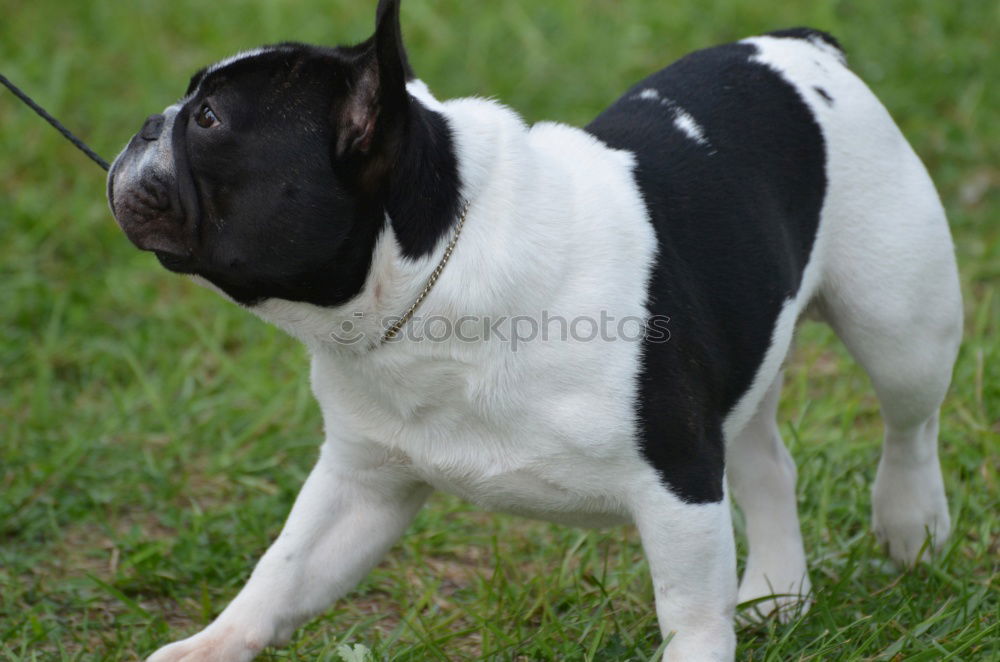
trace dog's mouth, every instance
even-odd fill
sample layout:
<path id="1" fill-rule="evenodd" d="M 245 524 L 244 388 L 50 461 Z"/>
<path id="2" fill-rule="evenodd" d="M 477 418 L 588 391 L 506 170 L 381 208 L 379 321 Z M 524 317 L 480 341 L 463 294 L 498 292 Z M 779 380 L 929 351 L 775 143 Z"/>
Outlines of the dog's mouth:
<path id="1" fill-rule="evenodd" d="M 114 162 L 109 170 L 107 193 L 110 209 L 117 223 L 131 243 L 141 250 L 152 252 L 163 267 L 172 272 L 183 274 L 195 273 L 195 258 L 184 237 L 185 222 L 183 214 L 179 213 L 169 189 L 170 182 L 163 176 L 145 177 L 137 181 L 134 177 L 128 177 L 128 165 L 121 165 L 129 159 L 126 149 Z"/>
<path id="2" fill-rule="evenodd" d="M 142 250 L 179 256 L 187 255 L 191 253 L 183 237 L 183 223 L 179 221 L 177 215 L 169 206 L 165 206 L 145 187 L 119 187 L 114 193 L 111 205 L 115 219 L 126 236 L 136 247 Z"/>
<path id="3" fill-rule="evenodd" d="M 196 188 L 188 169 L 187 152 L 182 131 L 173 130 L 175 126 L 183 128 L 186 111 L 173 112 L 171 106 L 161 115 L 151 116 L 114 161 L 109 170 L 107 192 L 110 208 L 116 221 L 129 240 L 140 250 L 153 252 L 164 267 L 173 271 L 189 271 L 188 266 L 193 263 L 198 203 Z M 181 121 L 175 125 L 174 118 L 179 117 Z"/>

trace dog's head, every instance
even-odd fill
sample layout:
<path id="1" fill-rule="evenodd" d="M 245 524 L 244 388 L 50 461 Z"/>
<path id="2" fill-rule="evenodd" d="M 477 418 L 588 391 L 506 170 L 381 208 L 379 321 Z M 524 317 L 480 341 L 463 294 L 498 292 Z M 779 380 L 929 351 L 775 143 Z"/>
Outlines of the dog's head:
<path id="1" fill-rule="evenodd" d="M 148 119 L 111 166 L 108 181 L 108 197 L 113 214 L 129 239 L 140 249 L 153 251 L 168 270 L 204 277 L 240 303 L 252 304 L 271 297 L 334 306 L 356 294 L 363 284 L 377 236 L 383 227 L 394 176 L 405 157 L 416 105 L 405 89 L 411 75 L 402 43 L 399 24 L 399 0 L 380 1 L 375 35 L 357 46 L 328 48 L 289 43 L 252 50 L 195 73 L 183 99 Z"/>

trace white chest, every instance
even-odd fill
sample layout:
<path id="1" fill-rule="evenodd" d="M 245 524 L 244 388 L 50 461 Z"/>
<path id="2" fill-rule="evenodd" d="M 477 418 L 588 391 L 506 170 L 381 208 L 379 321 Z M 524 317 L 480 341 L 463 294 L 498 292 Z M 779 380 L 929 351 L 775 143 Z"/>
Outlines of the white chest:
<path id="1" fill-rule="evenodd" d="M 321 356 L 313 359 L 313 386 L 326 422 L 328 443 L 349 443 L 380 449 L 389 461 L 400 463 L 422 481 L 488 509 L 578 525 L 603 525 L 622 521 L 621 484 L 637 459 L 632 409 L 622 389 L 598 379 L 578 379 L 579 365 L 564 360 L 562 369 L 549 363 L 536 348 L 527 354 L 477 363 L 386 356 L 349 368 L 347 364 Z"/>

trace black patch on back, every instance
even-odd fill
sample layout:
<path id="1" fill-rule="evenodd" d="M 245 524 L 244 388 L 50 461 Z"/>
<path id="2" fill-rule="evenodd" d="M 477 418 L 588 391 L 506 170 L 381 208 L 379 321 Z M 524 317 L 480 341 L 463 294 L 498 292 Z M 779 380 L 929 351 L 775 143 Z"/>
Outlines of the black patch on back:
<path id="1" fill-rule="evenodd" d="M 842 54 L 847 53 L 837 39 L 827 32 L 807 27 L 794 27 L 773 31 L 765 34 L 769 36 L 780 38 L 790 38 L 804 40 L 818 39 L 835 48 Z"/>
<path id="2" fill-rule="evenodd" d="M 732 44 L 693 53 L 636 85 L 586 128 L 610 147 L 631 151 L 637 159 L 635 175 L 658 239 L 658 254 L 650 280 L 647 306 L 651 315 L 670 317 L 670 338 L 666 343 L 644 342 L 638 407 L 644 455 L 678 497 L 690 503 L 719 502 L 723 496 L 724 456 L 723 421 L 752 383 L 770 342 L 775 322 L 784 302 L 796 294 L 812 249 L 826 187 L 824 139 L 815 120 L 797 90 L 766 65 L 750 61 L 757 48 L 749 44 Z M 706 144 L 700 144 L 673 124 L 677 109 L 685 110 L 701 128 Z M 643 99 L 639 95 L 650 88 L 656 91 L 659 99 Z"/>
<path id="3" fill-rule="evenodd" d="M 818 86 L 814 86 L 813 88 L 816 92 L 828 105 L 832 107 L 834 103 L 832 96 L 823 88 Z"/>

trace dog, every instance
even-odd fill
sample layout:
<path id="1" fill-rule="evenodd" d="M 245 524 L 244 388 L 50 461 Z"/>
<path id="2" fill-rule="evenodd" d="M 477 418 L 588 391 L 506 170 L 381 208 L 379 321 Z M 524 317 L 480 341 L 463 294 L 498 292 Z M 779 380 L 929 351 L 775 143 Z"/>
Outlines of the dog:
<path id="1" fill-rule="evenodd" d="M 324 418 L 326 440 L 283 529 L 230 605 L 204 631 L 154 652 L 151 662 L 244 661 L 287 640 L 296 627 L 351 590 L 405 531 L 432 489 L 448 491 L 488 509 L 581 526 L 635 523 L 650 567 L 666 660 L 733 660 L 735 606 L 755 600 L 756 615 L 788 616 L 808 607 L 811 591 L 796 509 L 795 468 L 775 422 L 784 365 L 797 321 L 806 314 L 828 322 L 871 377 L 885 422 L 884 448 L 873 488 L 873 528 L 893 559 L 904 566 L 942 545 L 951 527 L 937 452 L 938 410 L 948 387 L 962 329 L 962 304 L 953 246 L 943 207 L 926 170 L 878 100 L 850 70 L 835 38 L 813 29 L 792 28 L 696 52 L 639 82 L 583 129 L 548 122 L 527 127 L 515 112 L 495 101 L 473 98 L 438 101 L 412 71 L 403 46 L 398 0 L 380 0 L 374 36 L 359 45 L 331 48 L 285 43 L 241 53 L 195 73 L 183 98 L 147 120 L 112 165 L 107 191 L 112 213 L 129 239 L 171 271 L 190 276 L 304 342 L 311 354 L 311 384 Z M 738 585 L 729 494 L 745 513 L 750 555 Z"/>

